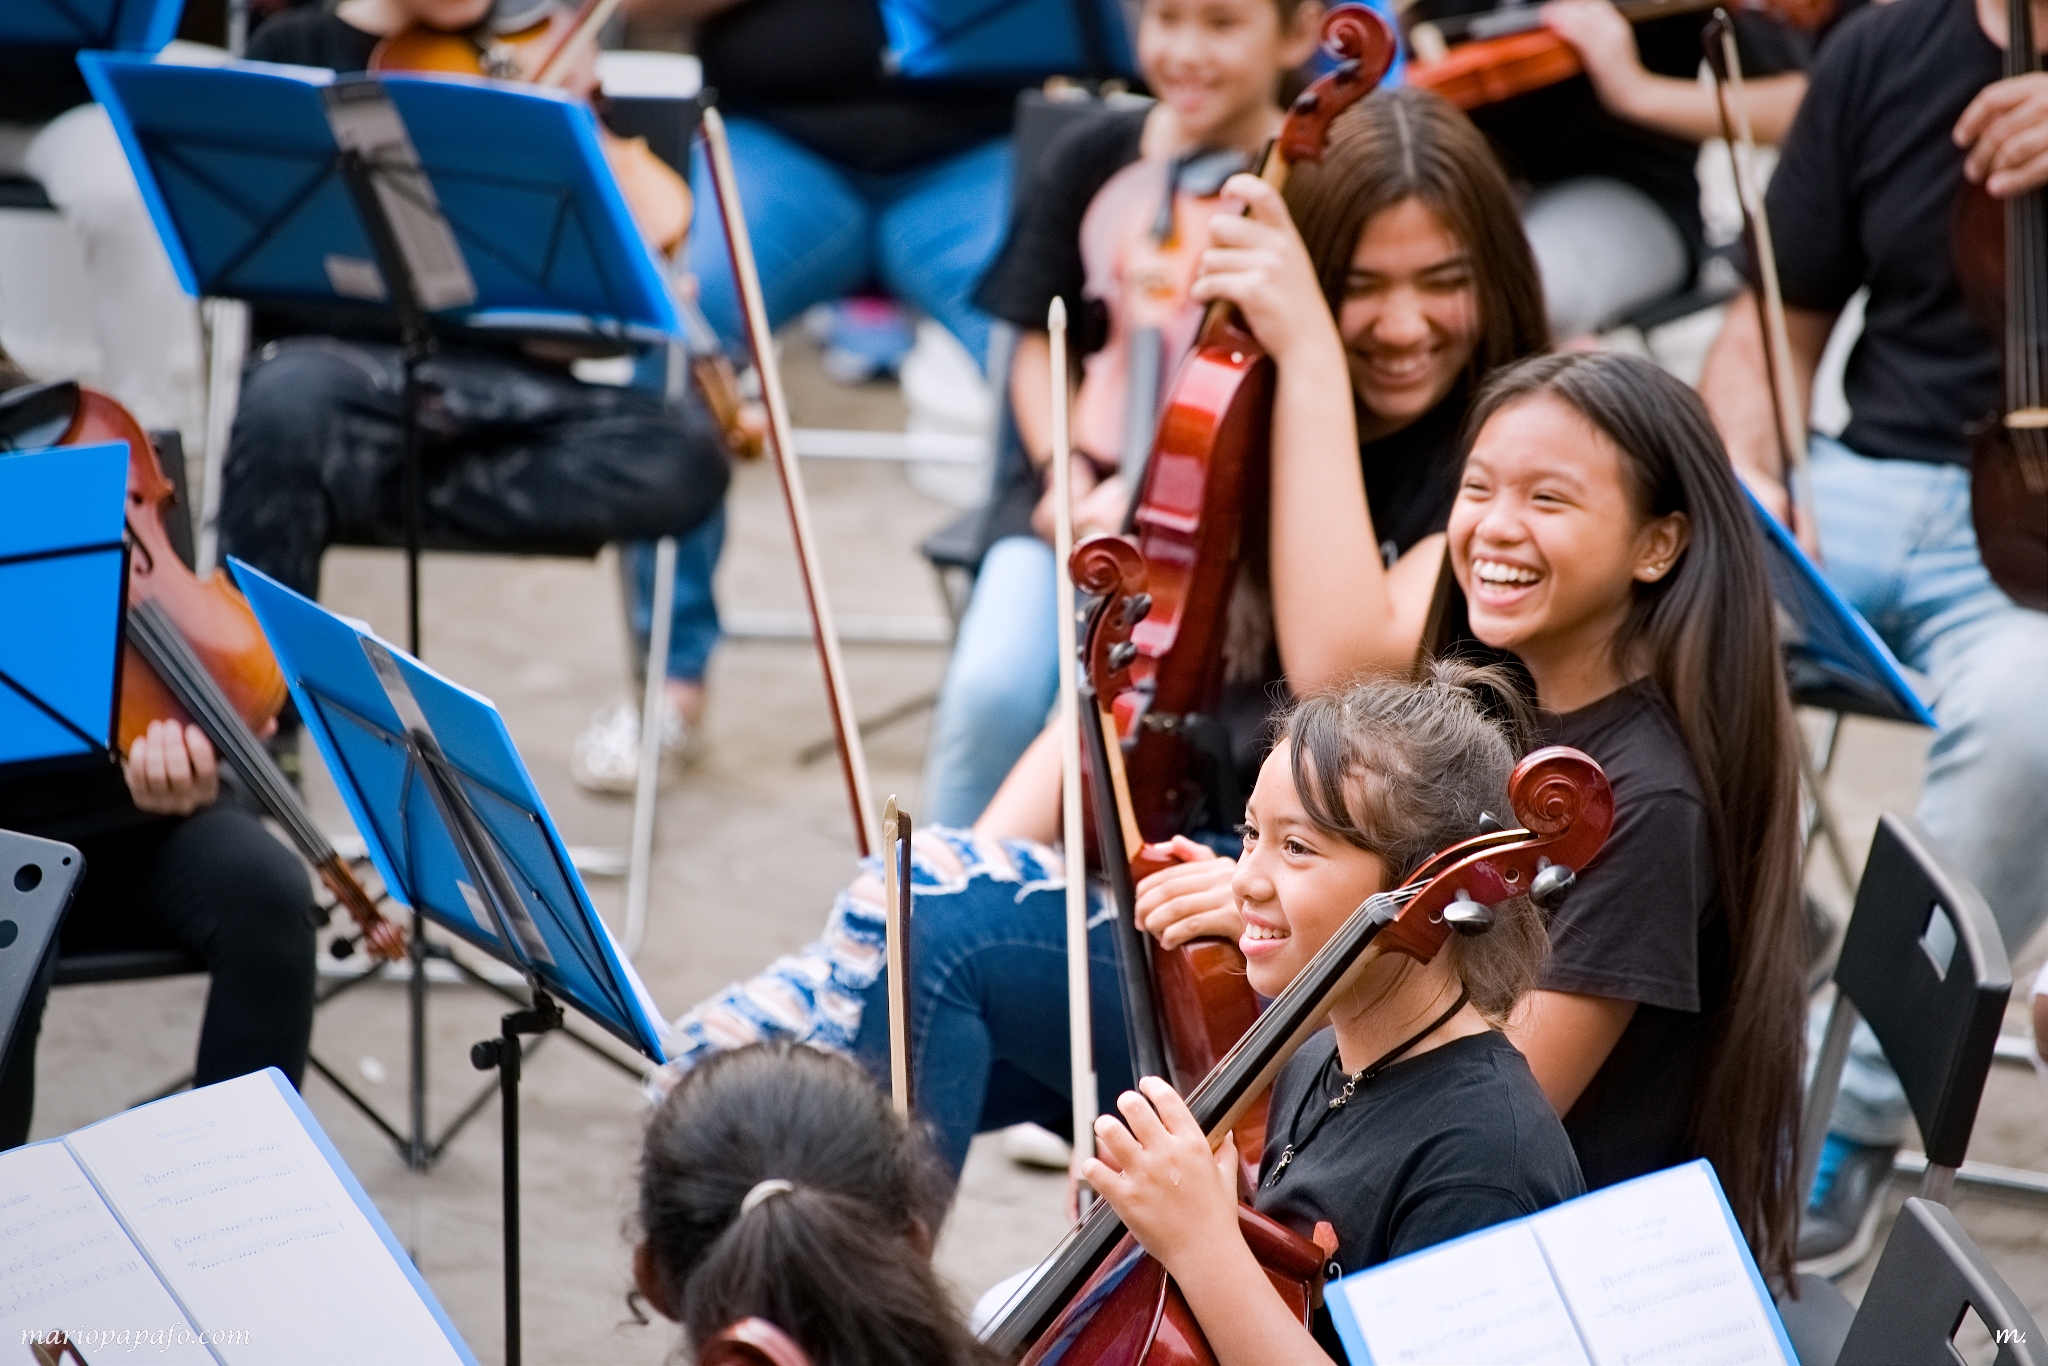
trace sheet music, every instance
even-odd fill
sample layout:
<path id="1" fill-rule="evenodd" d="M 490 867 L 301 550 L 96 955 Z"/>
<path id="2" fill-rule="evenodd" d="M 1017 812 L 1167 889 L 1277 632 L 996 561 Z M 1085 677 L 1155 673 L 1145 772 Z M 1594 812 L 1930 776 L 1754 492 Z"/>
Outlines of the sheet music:
<path id="1" fill-rule="evenodd" d="M 49 1141 L 0 1154 L 0 1346 L 30 1342 L 28 1335 L 66 1331 L 91 1360 L 125 1358 L 120 1333 L 129 1333 L 125 1351 L 143 1350 L 135 1359 L 194 1366 L 213 1366 L 214 1358 L 64 1144 Z M 24 1345 L 19 1360 L 29 1359 Z"/>
<path id="2" fill-rule="evenodd" d="M 1662 1366 L 1790 1366 L 1714 1185 L 1696 1162 L 1547 1210 L 1530 1221 L 1569 1304 L 1596 1366 L 1654 1362 Z"/>
<path id="3" fill-rule="evenodd" d="M 177 1095 L 77 1132 L 67 1141 L 192 1315 L 211 1329 L 239 1330 L 214 1348 L 225 1366 L 262 1363 L 423 1366 L 463 1361 L 389 1250 L 268 1075 L 257 1073 L 199 1091 Z"/>
<path id="4" fill-rule="evenodd" d="M 1528 1223 L 1516 1222 L 1339 1282 L 1331 1292 L 1342 1295 L 1368 1345 L 1373 1366 L 1434 1366 L 1451 1362 L 1480 1366 L 1588 1366 L 1576 1329 Z"/>

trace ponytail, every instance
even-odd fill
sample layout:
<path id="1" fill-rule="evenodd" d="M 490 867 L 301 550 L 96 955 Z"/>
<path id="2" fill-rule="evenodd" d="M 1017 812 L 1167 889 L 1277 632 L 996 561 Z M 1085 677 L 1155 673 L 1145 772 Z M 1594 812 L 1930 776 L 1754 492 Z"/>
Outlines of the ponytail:
<path id="1" fill-rule="evenodd" d="M 930 1263 L 931 1238 L 945 1215 L 946 1181 L 928 1143 L 896 1116 L 879 1088 L 850 1061 L 800 1045 L 779 1042 L 718 1055 L 691 1072 L 656 1112 L 647 1129 L 640 1180 L 639 1222 L 667 1305 L 681 1321 L 693 1349 L 739 1319 L 759 1316 L 779 1326 L 802 1346 L 815 1366 L 979 1366 L 994 1361 L 967 1330 Z"/>

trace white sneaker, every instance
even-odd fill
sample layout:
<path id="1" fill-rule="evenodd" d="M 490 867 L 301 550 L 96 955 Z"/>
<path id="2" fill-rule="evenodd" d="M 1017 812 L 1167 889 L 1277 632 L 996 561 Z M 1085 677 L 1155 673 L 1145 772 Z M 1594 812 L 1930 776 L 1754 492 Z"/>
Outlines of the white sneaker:
<path id="1" fill-rule="evenodd" d="M 1001 1134 L 1001 1149 L 1004 1155 L 1018 1165 L 1064 1172 L 1071 1166 L 1072 1150 L 1068 1143 L 1052 1132 L 1036 1124 L 1022 1123 L 1005 1128 Z"/>
<path id="2" fill-rule="evenodd" d="M 632 796 L 637 789 L 640 754 L 640 705 L 622 702 L 597 710 L 589 726 L 573 745 L 571 768 L 572 778 L 586 790 L 603 794 Z M 701 755 L 702 743 L 700 730 L 685 720 L 676 708 L 664 704 L 658 782 L 663 788 L 673 783 Z"/>

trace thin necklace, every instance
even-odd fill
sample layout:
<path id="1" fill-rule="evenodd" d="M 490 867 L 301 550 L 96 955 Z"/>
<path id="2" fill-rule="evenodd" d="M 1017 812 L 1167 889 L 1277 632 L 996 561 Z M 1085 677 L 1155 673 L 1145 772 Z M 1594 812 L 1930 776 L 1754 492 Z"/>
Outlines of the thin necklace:
<path id="1" fill-rule="evenodd" d="M 1285 1145 L 1271 1174 L 1263 1184 L 1268 1188 L 1274 1186 L 1298 1154 L 1317 1134 L 1331 1115 L 1345 1107 L 1360 1086 L 1378 1076 L 1456 1015 L 1469 1002 L 1469 989 L 1461 989 L 1459 996 L 1449 1008 L 1423 1029 L 1364 1068 L 1350 1074 L 1338 1095 L 1329 1101 L 1302 1139 Z M 1298 1106 L 1294 1119 L 1298 1122 L 1300 1110 Z"/>

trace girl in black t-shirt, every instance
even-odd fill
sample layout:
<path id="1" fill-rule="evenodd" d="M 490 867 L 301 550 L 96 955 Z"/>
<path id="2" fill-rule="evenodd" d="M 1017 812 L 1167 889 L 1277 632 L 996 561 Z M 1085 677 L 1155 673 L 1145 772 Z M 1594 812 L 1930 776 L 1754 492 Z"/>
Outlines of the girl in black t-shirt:
<path id="1" fill-rule="evenodd" d="M 1326 1221 L 1337 1235 L 1335 1258 L 1347 1273 L 1549 1207 L 1584 1190 L 1568 1138 L 1521 1055 L 1499 1030 L 1534 982 L 1547 947 L 1541 913 L 1523 898 L 1502 905 L 1488 934 L 1452 938 L 1428 965 L 1394 954 L 1375 961 L 1330 1005 L 1331 1028 L 1313 1037 L 1275 1080 L 1256 1207 L 1306 1235 Z M 1519 748 L 1482 709 L 1526 716 L 1506 672 L 1439 662 L 1419 685 L 1387 679 L 1315 696 L 1288 715 L 1284 738 L 1266 759 L 1245 814 L 1244 851 L 1231 878 L 1251 984 L 1263 994 L 1279 994 L 1369 896 L 1404 882 L 1427 857 L 1478 828 L 1484 812 L 1505 812 L 1507 779 Z M 1178 1283 L 1222 1366 L 1344 1359 L 1325 1319 L 1304 1332 L 1253 1258 L 1236 1221 L 1238 1160 L 1230 1139 L 1215 1156 L 1180 1096 L 1163 1080 L 1146 1078 L 1095 1125 L 1100 1152 L 1082 1172 Z"/>

